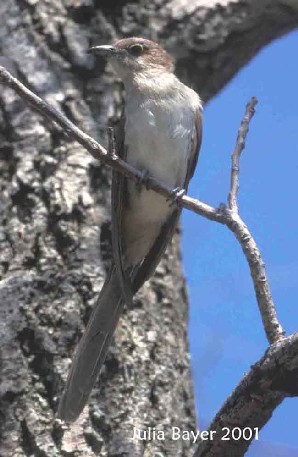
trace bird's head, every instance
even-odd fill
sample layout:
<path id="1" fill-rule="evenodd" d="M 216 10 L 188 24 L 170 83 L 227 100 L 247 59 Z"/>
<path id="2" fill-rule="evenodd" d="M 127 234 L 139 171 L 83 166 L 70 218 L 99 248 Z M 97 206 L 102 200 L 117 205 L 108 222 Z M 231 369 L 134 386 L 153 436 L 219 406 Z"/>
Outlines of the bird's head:
<path id="1" fill-rule="evenodd" d="M 171 56 L 158 44 L 147 39 L 132 37 L 116 41 L 113 45 L 109 45 L 95 46 L 90 48 L 89 52 L 95 55 L 99 55 L 108 59 L 116 73 L 123 79 L 126 79 L 142 73 L 152 74 L 154 75 L 160 73 L 172 73 L 174 69 L 173 60 Z"/>

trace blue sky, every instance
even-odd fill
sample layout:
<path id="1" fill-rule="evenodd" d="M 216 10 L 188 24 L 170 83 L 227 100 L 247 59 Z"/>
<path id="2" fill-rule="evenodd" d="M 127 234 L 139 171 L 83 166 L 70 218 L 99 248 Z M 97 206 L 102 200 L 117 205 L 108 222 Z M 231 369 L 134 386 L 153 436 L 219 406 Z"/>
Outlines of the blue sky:
<path id="1" fill-rule="evenodd" d="M 257 55 L 205 109 L 203 145 L 197 170 L 188 194 L 215 206 L 226 201 L 229 186 L 230 156 L 234 146 L 238 128 L 247 102 L 254 94 L 259 100 L 252 123 L 241 165 L 239 202 L 241 215 L 248 225 L 262 252 L 279 318 L 288 335 L 298 330 L 298 259 L 297 230 L 298 162 L 298 57 L 298 32 L 294 32 L 270 45 Z M 183 257 L 191 304 L 190 319 L 190 341 L 197 410 L 201 426 L 206 427 L 227 396 L 254 362 L 262 356 L 267 346 L 247 265 L 237 242 L 226 228 L 202 218 L 188 211 L 183 212 Z M 252 446 L 246 456 L 252 457 L 267 456 L 298 457 L 298 444 L 297 421 L 298 399 L 288 399 L 276 410 L 271 421 L 260 431 L 260 441 Z"/>

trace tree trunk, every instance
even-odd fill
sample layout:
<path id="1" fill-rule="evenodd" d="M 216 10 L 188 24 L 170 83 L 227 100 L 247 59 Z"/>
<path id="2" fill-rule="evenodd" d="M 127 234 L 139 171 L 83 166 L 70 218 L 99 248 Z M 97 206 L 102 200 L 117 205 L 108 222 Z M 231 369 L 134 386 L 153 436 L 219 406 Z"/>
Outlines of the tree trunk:
<path id="1" fill-rule="evenodd" d="M 74 426 L 66 427 L 55 420 L 55 414 L 72 355 L 102 284 L 111 254 L 109 217 L 110 171 L 53 125 L 49 125 L 35 113 L 13 91 L 0 87 L 0 122 L 1 196 L 0 205 L 1 278 L 0 339 L 1 343 L 0 414 L 1 430 L 0 455 L 7 456 L 153 456 L 155 451 L 170 456 L 188 456 L 193 454 L 190 442 L 181 440 L 141 441 L 132 439 L 134 427 L 140 429 L 151 427 L 167 432 L 173 425 L 189 431 L 196 428 L 188 351 L 187 328 L 188 304 L 179 251 L 179 232 L 154 275 L 134 300 L 134 308 L 126 313 L 119 325 L 103 371 L 86 409 Z M 214 96 L 237 71 L 262 47 L 273 39 L 294 28 L 298 22 L 298 10 L 295 1 L 206 1 L 146 1 L 141 2 L 82 0 L 2 0 L 0 4 L 0 62 L 30 87 L 60 109 L 74 122 L 101 142 L 105 143 L 105 126 L 119 115 L 122 97 L 119 86 L 102 63 L 96 63 L 85 51 L 90 45 L 108 43 L 121 36 L 145 36 L 159 41 L 176 57 L 178 75 L 198 90 L 205 101 Z"/>

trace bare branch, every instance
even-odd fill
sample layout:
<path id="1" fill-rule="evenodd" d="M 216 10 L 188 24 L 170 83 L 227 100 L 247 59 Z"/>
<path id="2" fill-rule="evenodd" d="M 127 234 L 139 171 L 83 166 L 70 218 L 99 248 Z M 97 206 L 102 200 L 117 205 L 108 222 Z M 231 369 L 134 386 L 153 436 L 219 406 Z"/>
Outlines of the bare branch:
<path id="1" fill-rule="evenodd" d="M 276 342 L 284 337 L 284 332 L 278 320 L 274 304 L 270 291 L 269 283 L 266 275 L 265 266 L 259 250 L 255 241 L 249 230 L 238 214 L 226 208 L 224 209 L 226 216 L 225 225 L 233 232 L 240 244 L 249 266 L 259 309 L 261 316 L 265 332 L 269 343 L 272 344 Z"/>
<path id="2" fill-rule="evenodd" d="M 237 199 L 239 188 L 239 167 L 241 155 L 245 147 L 245 142 L 249 128 L 249 124 L 255 112 L 255 107 L 257 103 L 257 100 L 254 96 L 246 106 L 246 110 L 239 129 L 235 148 L 231 158 L 232 163 L 231 170 L 231 183 L 228 198 L 229 209 L 222 205 L 222 210 L 226 215 L 225 224 L 235 235 L 241 246 L 249 266 L 259 308 L 263 324 L 267 338 L 270 344 L 274 343 L 284 337 L 284 332 L 278 320 L 273 300 L 271 294 L 268 280 L 266 276 L 265 265 L 255 241 L 247 227 L 239 216 L 238 203 Z"/>
<path id="3" fill-rule="evenodd" d="M 228 198 L 229 208 L 233 211 L 238 212 L 238 207 L 237 196 L 239 188 L 239 165 L 241 154 L 245 147 L 245 143 L 246 137 L 248 133 L 249 128 L 249 124 L 255 112 L 255 107 L 257 103 L 257 99 L 253 96 L 249 103 L 247 104 L 245 114 L 243 118 L 239 129 L 235 148 L 231 157 L 232 164 L 231 171 L 231 179 L 230 190 Z"/>
<path id="4" fill-rule="evenodd" d="M 298 333 L 297 333 L 276 343 L 269 348 L 261 359 L 247 373 L 216 415 L 210 426 L 209 431 L 215 431 L 213 440 L 201 441 L 193 457 L 220 457 L 225 456 L 242 457 L 252 441 L 256 438 L 256 433 L 267 423 L 276 407 L 282 402 L 285 397 L 297 396 L 298 392 L 297 385 L 298 359 Z M 227 430 L 231 431 L 237 427 L 242 431 L 247 430 L 246 436 L 236 441 L 229 435 L 230 440 L 223 440 L 223 434 L 227 435 Z M 252 432 L 250 437 L 250 429 Z"/>

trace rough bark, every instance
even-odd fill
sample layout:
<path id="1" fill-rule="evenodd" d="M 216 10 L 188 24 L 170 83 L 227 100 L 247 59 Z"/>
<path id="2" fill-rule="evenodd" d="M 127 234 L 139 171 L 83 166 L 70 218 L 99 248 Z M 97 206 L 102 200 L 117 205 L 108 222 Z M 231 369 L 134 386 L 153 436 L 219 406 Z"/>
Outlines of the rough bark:
<path id="1" fill-rule="evenodd" d="M 90 401 L 90 406 L 74 426 L 65 428 L 54 420 L 57 403 L 74 349 L 102 283 L 109 260 L 109 170 L 91 158 L 78 144 L 69 140 L 63 133 L 31 111 L 14 92 L 0 88 L 0 118 L 1 198 L 0 203 L 1 281 L 0 336 L 1 343 L 0 414 L 1 427 L 0 456 L 118 455 L 152 456 L 155 450 L 178 456 L 191 456 L 190 443 L 183 441 L 140 442 L 131 440 L 133 427 L 161 427 L 165 430 L 172 425 L 190 430 L 195 428 L 194 406 L 189 366 L 187 335 L 187 298 L 179 254 L 178 234 L 153 279 L 145 286 L 135 302 L 134 309 L 125 315 L 119 327 L 103 373 Z M 75 0 L 3 0 L 0 4 L 0 62 L 97 139 L 104 141 L 104 130 L 108 120 L 113 121 L 120 112 L 121 90 L 100 62 L 94 67 L 93 58 L 85 53 L 89 45 L 109 42 L 117 36 L 141 35 L 160 40 L 176 57 L 179 76 L 198 89 L 206 102 L 265 44 L 293 28 L 298 24 L 298 11 L 294 1 L 198 1 L 146 1 L 142 2 Z"/>
<path id="2" fill-rule="evenodd" d="M 286 397 L 297 396 L 298 392 L 297 384 L 298 362 L 298 334 L 296 333 L 271 345 L 264 355 L 251 369 L 244 377 L 236 388 L 223 405 L 210 425 L 209 430 L 214 431 L 214 439 L 202 441 L 197 448 L 194 457 L 242 457 L 252 441 L 248 439 L 232 440 L 223 440 L 223 436 L 227 437 L 227 427 L 231 432 L 234 427 L 252 434 L 254 440 L 256 429 L 260 430 L 270 419 L 274 410 Z"/>

